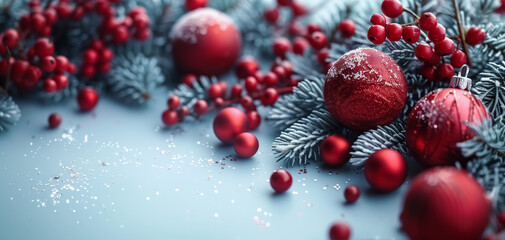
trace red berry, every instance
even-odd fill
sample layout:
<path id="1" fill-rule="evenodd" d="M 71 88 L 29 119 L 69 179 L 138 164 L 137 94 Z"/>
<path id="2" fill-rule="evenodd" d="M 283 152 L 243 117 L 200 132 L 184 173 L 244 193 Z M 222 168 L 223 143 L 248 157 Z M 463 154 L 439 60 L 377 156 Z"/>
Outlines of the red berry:
<path id="1" fill-rule="evenodd" d="M 167 110 L 162 113 L 162 120 L 165 125 L 170 126 L 174 125 L 179 122 L 179 117 L 176 111 L 172 110 Z"/>
<path id="2" fill-rule="evenodd" d="M 422 43 L 418 45 L 417 46 L 414 52 L 416 57 L 421 61 L 426 61 L 432 58 L 434 53 L 434 51 L 432 47 L 428 44 L 426 43 Z"/>
<path id="3" fill-rule="evenodd" d="M 263 83 L 268 87 L 273 87 L 277 85 L 279 81 L 278 77 L 275 73 L 271 72 L 266 73 L 263 78 Z"/>
<path id="4" fill-rule="evenodd" d="M 75 8 L 74 12 L 71 17 L 71 18 L 73 21 L 77 21 L 81 20 L 84 16 L 85 12 L 83 7 L 81 6 L 79 6 Z"/>
<path id="5" fill-rule="evenodd" d="M 292 14 L 293 12 L 294 17 L 300 17 L 306 15 L 308 11 L 307 10 L 306 6 L 302 3 L 298 2 L 294 2 L 291 6 Z"/>
<path id="6" fill-rule="evenodd" d="M 67 76 L 63 74 L 56 74 L 52 76 L 57 86 L 57 90 L 61 90 L 65 89 L 68 85 L 69 81 Z"/>
<path id="7" fill-rule="evenodd" d="M 15 63 L 15 59 L 13 58 L 3 58 L 0 62 L 0 75 L 5 76 L 7 75 L 8 67 L 9 64 L 11 64 L 11 65 Z M 8 60 L 6 59 L 9 59 L 9 62 L 7 62 Z"/>
<path id="8" fill-rule="evenodd" d="M 379 25 L 385 27 L 386 27 L 387 21 L 385 16 L 381 14 L 373 14 L 370 21 L 373 25 Z"/>
<path id="9" fill-rule="evenodd" d="M 278 99 L 279 95 L 276 89 L 272 88 L 268 88 L 261 94 L 260 99 L 262 105 L 267 106 L 271 106 L 275 104 L 275 103 Z"/>
<path id="10" fill-rule="evenodd" d="M 190 88 L 193 88 L 193 82 L 197 81 L 197 79 L 195 75 L 191 74 L 186 74 L 188 75 L 185 75 L 183 79 L 183 83 Z"/>
<path id="11" fill-rule="evenodd" d="M 90 48 L 95 49 L 93 50 L 99 51 L 103 49 L 105 47 L 103 42 L 99 39 L 95 39 L 91 42 L 90 47 Z"/>
<path id="12" fill-rule="evenodd" d="M 50 128 L 54 128 L 58 127 L 61 123 L 62 119 L 60 115 L 56 113 L 53 113 L 49 116 L 48 120 L 49 126 Z"/>
<path id="13" fill-rule="evenodd" d="M 329 49 L 325 48 L 324 48 L 320 50 L 319 50 L 317 54 L 317 59 L 319 64 L 324 65 L 326 65 L 326 59 L 329 58 Z"/>
<path id="14" fill-rule="evenodd" d="M 40 4 L 40 0 L 30 0 L 28 4 L 30 8 L 40 7 L 41 3 Z"/>
<path id="15" fill-rule="evenodd" d="M 258 90 L 258 81 L 253 77 L 247 77 L 245 81 L 245 88 L 247 92 L 254 92 Z"/>
<path id="16" fill-rule="evenodd" d="M 207 111 L 208 107 L 208 105 L 206 101 L 202 100 L 197 100 L 193 107 L 194 112 L 199 115 L 203 115 Z"/>
<path id="17" fill-rule="evenodd" d="M 466 34 L 466 43 L 472 46 L 483 43 L 486 37 L 486 35 L 485 31 L 479 28 L 475 27 L 473 27 L 468 30 Z"/>
<path id="18" fill-rule="evenodd" d="M 41 63 L 41 67 L 43 71 L 47 72 L 51 72 L 55 70 L 56 66 L 56 61 L 54 57 L 50 56 L 46 56 L 42 58 Z"/>
<path id="19" fill-rule="evenodd" d="M 55 8 L 50 7 L 50 8 L 45 9 L 43 14 L 46 20 L 46 22 L 48 25 L 52 25 L 56 23 L 58 21 L 58 17 L 57 12 Z"/>
<path id="20" fill-rule="evenodd" d="M 289 82 L 289 86 L 295 87 L 298 86 L 298 80 L 296 79 L 291 79 Z"/>
<path id="21" fill-rule="evenodd" d="M 174 95 L 172 96 L 170 96 L 167 101 L 167 104 L 170 110 L 174 110 L 178 108 L 180 104 L 180 98 L 178 96 Z"/>
<path id="22" fill-rule="evenodd" d="M 438 81 L 447 82 L 448 82 L 451 80 L 455 73 L 453 66 L 447 63 L 443 63 L 438 66 L 435 72 L 435 76 Z"/>
<path id="23" fill-rule="evenodd" d="M 222 89 L 223 93 L 223 96 L 226 92 L 228 87 L 226 82 L 224 81 L 219 81 L 218 83 Z"/>
<path id="24" fill-rule="evenodd" d="M 288 171 L 284 170 L 277 170 L 271 175 L 270 180 L 270 184 L 273 189 L 278 193 L 281 193 L 286 191 L 291 187 L 293 180 L 291 175 Z"/>
<path id="25" fill-rule="evenodd" d="M 423 30 L 428 32 L 434 30 L 437 26 L 438 22 L 437 17 L 433 14 L 429 12 L 426 12 L 421 15 L 419 22 L 419 27 Z"/>
<path id="26" fill-rule="evenodd" d="M 242 86 L 240 84 L 236 84 L 232 86 L 231 91 L 231 97 L 233 98 L 237 98 L 241 96 L 242 92 Z"/>
<path id="27" fill-rule="evenodd" d="M 93 109 L 98 104 L 99 98 L 98 94 L 94 89 L 90 87 L 86 87 L 86 88 L 81 89 L 78 93 L 77 99 L 79 106 L 82 111 L 89 111 Z"/>
<path id="28" fill-rule="evenodd" d="M 305 38 L 299 37 L 297 37 L 293 42 L 293 53 L 297 54 L 298 55 L 302 55 L 303 57 L 306 48 L 310 45 L 309 40 L 308 42 Z"/>
<path id="29" fill-rule="evenodd" d="M 357 201 L 360 195 L 360 191 L 358 187 L 353 185 L 349 185 L 351 186 L 346 187 L 344 194 L 345 198 L 347 203 L 353 203 Z"/>
<path id="30" fill-rule="evenodd" d="M 148 16 L 146 15 L 138 15 L 134 18 L 133 19 L 133 23 L 134 27 L 138 30 L 143 30 L 148 28 L 150 24 L 150 21 Z"/>
<path id="31" fill-rule="evenodd" d="M 317 24 L 315 23 L 311 23 L 306 26 L 307 27 L 307 31 L 310 35 L 311 34 L 315 32 L 322 31 L 321 27 Z"/>
<path id="32" fill-rule="evenodd" d="M 215 99 L 219 97 L 222 97 L 224 93 L 223 89 L 220 85 L 216 83 L 211 85 L 208 90 L 208 94 L 210 99 Z"/>
<path id="33" fill-rule="evenodd" d="M 248 120 L 248 124 L 249 130 L 253 131 L 257 129 L 260 126 L 261 122 L 261 118 L 260 114 L 256 111 L 250 111 L 246 113 L 246 115 Z"/>
<path id="34" fill-rule="evenodd" d="M 71 16 L 74 10 L 73 10 L 72 6 L 65 2 L 60 1 L 56 6 L 56 10 L 60 18 L 67 18 Z"/>
<path id="35" fill-rule="evenodd" d="M 250 111 L 255 110 L 255 107 L 253 99 L 249 96 L 242 96 L 240 100 L 240 103 L 243 108 L 247 111 Z"/>
<path id="36" fill-rule="evenodd" d="M 258 83 L 263 84 L 264 82 L 263 77 L 264 79 L 264 74 L 260 71 L 256 71 L 258 72 L 255 72 L 252 76 L 256 78 L 258 81 Z"/>
<path id="37" fill-rule="evenodd" d="M 273 73 L 277 76 L 280 81 L 285 81 L 289 77 L 287 72 L 285 68 L 282 66 L 277 66 L 273 69 Z"/>
<path id="38" fill-rule="evenodd" d="M 119 26 L 117 27 L 116 27 L 113 33 L 113 38 L 115 43 L 120 44 L 125 43 L 129 38 L 129 33 L 127 28 L 123 26 Z"/>
<path id="39" fill-rule="evenodd" d="M 45 92 L 49 93 L 53 92 L 57 90 L 57 84 L 53 79 L 49 78 L 47 78 L 43 83 L 43 88 Z"/>
<path id="40" fill-rule="evenodd" d="M 501 212 L 497 214 L 496 219 L 499 226 L 501 228 L 505 227 L 505 211 L 501 211 Z"/>
<path id="41" fill-rule="evenodd" d="M 2 40 L 4 47 L 13 48 L 17 47 L 19 43 L 20 39 L 19 32 L 13 29 L 8 29 L 3 33 Z"/>
<path id="42" fill-rule="evenodd" d="M 94 65 L 89 65 L 85 64 L 83 65 L 82 65 L 80 70 L 80 74 L 87 78 L 91 78 L 95 76 L 96 72 L 96 69 Z"/>
<path id="43" fill-rule="evenodd" d="M 16 82 L 21 81 L 24 76 L 26 72 L 30 66 L 29 62 L 24 60 L 16 60 L 11 66 L 11 70 L 10 75 L 12 79 Z"/>
<path id="44" fill-rule="evenodd" d="M 347 19 L 340 23 L 339 30 L 343 38 L 350 38 L 355 35 L 356 30 L 356 26 L 354 22 L 354 21 Z"/>
<path id="45" fill-rule="evenodd" d="M 76 70 L 76 68 L 75 64 L 71 63 L 69 63 L 67 67 L 67 72 L 71 74 L 74 74 Z"/>
<path id="46" fill-rule="evenodd" d="M 52 32 L 52 28 L 49 26 L 45 26 L 43 29 L 37 32 L 40 37 L 48 37 L 50 36 Z"/>
<path id="47" fill-rule="evenodd" d="M 29 66 L 26 70 L 24 75 L 23 77 L 23 81 L 26 82 L 33 83 L 37 83 L 40 79 L 42 75 L 42 72 L 38 67 L 34 66 Z"/>
<path id="48" fill-rule="evenodd" d="M 52 42 L 50 42 L 48 38 L 38 38 L 34 44 L 34 50 L 36 55 L 41 58 L 47 56 L 53 55 L 54 51 L 54 46 Z"/>
<path id="49" fill-rule="evenodd" d="M 390 18 L 395 18 L 399 17 L 402 13 L 403 11 L 403 7 L 401 3 L 399 1 L 395 0 L 384 0 L 381 7 L 382 10 L 385 15 Z"/>
<path id="50" fill-rule="evenodd" d="M 234 147 L 235 152 L 241 157 L 245 158 L 249 158 L 255 155 L 259 147 L 259 143 L 255 135 L 252 134 L 247 132 L 245 132 L 240 134 L 235 138 L 233 147 Z"/>
<path id="51" fill-rule="evenodd" d="M 347 224 L 343 222 L 336 222 L 338 223 L 334 223 L 331 227 L 329 233 L 330 240 L 349 240 L 349 239 L 351 235 L 351 230 L 348 224 Z"/>
<path id="52" fill-rule="evenodd" d="M 429 31 L 428 36 L 428 38 L 432 41 L 436 43 L 436 42 L 441 41 L 445 39 L 446 30 L 444 26 L 440 24 L 436 24 L 438 25 L 431 31 Z"/>
<path id="53" fill-rule="evenodd" d="M 378 25 L 374 25 L 372 26 L 371 26 L 368 32 L 368 38 L 372 43 L 377 45 L 381 44 L 385 41 L 386 37 L 385 27 Z"/>
<path id="54" fill-rule="evenodd" d="M 453 41 L 451 39 L 447 38 L 444 39 L 444 40 L 437 42 L 433 45 L 435 45 L 434 49 L 436 54 L 440 56 L 448 55 L 454 53 L 455 49 L 455 45 Z"/>
<path id="55" fill-rule="evenodd" d="M 43 30 L 46 25 L 46 20 L 43 14 L 39 13 L 35 13 L 31 15 L 31 28 L 36 31 L 38 32 Z"/>
<path id="56" fill-rule="evenodd" d="M 419 74 L 420 74 L 429 81 L 432 82 L 435 80 L 435 72 L 437 68 L 433 65 L 425 63 L 419 70 Z"/>
<path id="57" fill-rule="evenodd" d="M 87 49 L 84 53 L 83 59 L 84 59 L 85 64 L 92 64 L 90 65 L 97 63 L 99 59 L 99 56 L 97 51 L 93 49 Z"/>
<path id="58" fill-rule="evenodd" d="M 301 26 L 299 22 L 295 21 L 291 21 L 293 22 L 290 22 L 288 28 L 288 32 L 290 36 L 300 36 L 305 35 L 305 31 L 304 27 Z"/>
<path id="59" fill-rule="evenodd" d="M 236 70 L 236 74 L 238 78 L 243 79 L 254 74 L 255 72 L 259 70 L 259 64 L 253 57 L 249 56 L 245 56 L 240 59 L 237 65 Z"/>
<path id="60" fill-rule="evenodd" d="M 278 9 L 276 8 L 269 8 L 264 11 L 264 16 L 268 23 L 275 24 L 279 18 L 280 14 Z"/>
<path id="61" fill-rule="evenodd" d="M 291 44 L 289 40 L 283 37 L 279 37 L 274 40 L 273 49 L 274 54 L 279 57 L 284 59 L 286 57 L 286 53 L 291 49 Z"/>
<path id="62" fill-rule="evenodd" d="M 102 73 L 108 73 L 111 69 L 112 67 L 110 62 L 104 62 L 106 63 L 101 63 L 98 67 L 99 72 Z"/>
<path id="63" fill-rule="evenodd" d="M 68 67 L 69 62 L 67 58 L 64 56 L 58 56 L 55 58 L 56 64 L 56 66 L 55 71 L 58 72 L 62 73 L 66 71 Z"/>
<path id="64" fill-rule="evenodd" d="M 294 0 L 277 0 L 277 4 L 280 6 L 291 6 L 294 2 Z"/>
<path id="65" fill-rule="evenodd" d="M 18 22 L 19 26 L 19 29 L 24 32 L 25 31 L 29 30 L 31 26 L 31 19 L 29 15 L 27 14 L 21 16 Z"/>
<path id="66" fill-rule="evenodd" d="M 399 41 L 402 37 L 403 32 L 403 28 L 400 24 L 394 23 L 390 24 L 387 24 L 385 29 L 385 33 L 388 40 L 393 41 Z"/>
<path id="67" fill-rule="evenodd" d="M 113 59 L 114 55 L 113 51 L 112 50 L 107 48 L 100 52 L 100 62 L 109 62 Z"/>
<path id="68" fill-rule="evenodd" d="M 188 115 L 189 115 L 189 110 L 187 106 L 183 106 L 177 111 L 179 118 L 179 122 L 183 122 L 185 117 Z"/>
<path id="69" fill-rule="evenodd" d="M 416 26 L 406 26 L 403 31 L 403 38 L 406 43 L 411 44 L 417 43 L 420 37 L 420 29 Z"/>
<path id="70" fill-rule="evenodd" d="M 199 8 L 203 8 L 207 6 L 207 0 L 186 0 L 185 2 L 185 6 L 188 11 L 191 11 Z"/>
<path id="71" fill-rule="evenodd" d="M 435 55 L 433 55 L 432 58 L 427 61 L 427 63 L 428 63 L 432 65 L 438 65 L 441 61 L 442 60 L 441 56 Z"/>
<path id="72" fill-rule="evenodd" d="M 147 14 L 145 9 L 143 7 L 139 6 L 133 8 L 129 11 L 128 16 L 133 19 L 138 15 L 145 15 Z"/>
<path id="73" fill-rule="evenodd" d="M 223 105 L 224 107 L 224 99 L 221 97 L 217 97 L 219 98 L 215 98 L 213 102 L 215 107 L 218 108 L 222 107 Z"/>
<path id="74" fill-rule="evenodd" d="M 463 51 L 459 50 L 452 55 L 451 60 L 451 65 L 455 68 L 459 68 L 463 66 L 463 65 L 467 63 L 467 57 L 465 53 Z"/>
<path id="75" fill-rule="evenodd" d="M 327 45 L 328 41 L 328 40 L 325 34 L 322 32 L 317 31 L 317 32 L 312 33 L 309 40 L 312 47 L 317 50 L 324 48 Z"/>
<path id="76" fill-rule="evenodd" d="M 294 73 L 294 71 L 292 63 L 288 61 L 283 61 L 280 63 L 280 67 L 282 67 L 285 71 L 286 76 L 289 77 Z M 274 70 L 275 72 L 275 69 Z"/>

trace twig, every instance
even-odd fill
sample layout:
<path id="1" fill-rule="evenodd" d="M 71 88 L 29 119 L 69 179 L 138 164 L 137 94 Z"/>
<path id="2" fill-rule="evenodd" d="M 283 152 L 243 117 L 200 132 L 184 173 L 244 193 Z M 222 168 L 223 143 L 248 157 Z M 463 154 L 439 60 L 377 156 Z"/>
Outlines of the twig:
<path id="1" fill-rule="evenodd" d="M 457 22 L 460 35 L 461 43 L 463 47 L 463 49 L 466 55 L 467 59 L 468 66 L 471 68 L 473 67 L 470 56 L 467 43 L 466 44 L 465 33 L 461 21 L 458 3 L 457 4 L 457 0 L 452 0 L 453 5 L 455 13 L 455 17 Z"/>
<path id="2" fill-rule="evenodd" d="M 411 15 L 416 19 L 414 20 L 419 20 L 420 18 L 417 14 L 412 11 L 412 10 L 404 8 L 403 11 Z"/>

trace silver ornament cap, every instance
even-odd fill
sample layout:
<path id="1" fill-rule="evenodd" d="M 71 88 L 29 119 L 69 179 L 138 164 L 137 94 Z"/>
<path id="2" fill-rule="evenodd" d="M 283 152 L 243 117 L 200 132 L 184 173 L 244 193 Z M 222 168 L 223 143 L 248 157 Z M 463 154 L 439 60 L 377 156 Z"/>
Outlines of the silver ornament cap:
<path id="1" fill-rule="evenodd" d="M 462 66 L 458 75 L 453 76 L 450 82 L 450 85 L 448 85 L 452 88 L 458 88 L 464 90 L 470 91 L 472 86 L 472 80 L 468 77 L 469 69 L 469 68 L 466 64 Z"/>

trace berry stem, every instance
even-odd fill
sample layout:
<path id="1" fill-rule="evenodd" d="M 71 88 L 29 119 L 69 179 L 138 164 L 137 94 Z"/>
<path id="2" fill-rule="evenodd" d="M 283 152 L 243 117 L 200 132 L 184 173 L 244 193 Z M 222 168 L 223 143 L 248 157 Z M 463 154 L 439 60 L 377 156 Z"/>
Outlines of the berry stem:
<path id="1" fill-rule="evenodd" d="M 455 13 L 455 17 L 457 22 L 460 35 L 461 42 L 462 46 L 467 58 L 467 62 L 469 67 L 472 68 L 473 65 L 472 64 L 469 52 L 467 42 L 466 44 L 465 33 L 461 20 L 459 8 L 457 0 L 452 0 L 453 5 Z"/>
<path id="2" fill-rule="evenodd" d="M 406 8 L 404 8 L 403 11 L 413 16 L 417 22 L 419 19 L 421 18 L 415 13 L 411 10 Z"/>

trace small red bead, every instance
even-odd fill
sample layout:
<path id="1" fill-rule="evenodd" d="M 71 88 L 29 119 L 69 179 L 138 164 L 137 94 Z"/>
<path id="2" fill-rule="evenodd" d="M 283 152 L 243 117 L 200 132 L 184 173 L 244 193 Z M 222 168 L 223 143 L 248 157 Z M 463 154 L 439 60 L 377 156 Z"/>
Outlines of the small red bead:
<path id="1" fill-rule="evenodd" d="M 62 119 L 60 115 L 56 113 L 53 113 L 49 116 L 48 120 L 49 126 L 50 128 L 54 128 L 58 127 L 61 123 Z"/>
<path id="2" fill-rule="evenodd" d="M 61 73 L 65 72 L 67 70 L 69 62 L 68 59 L 64 56 L 58 56 L 55 58 L 56 64 L 56 66 L 55 71 Z"/>
<path id="3" fill-rule="evenodd" d="M 252 134 L 247 132 L 245 132 L 240 134 L 235 138 L 233 147 L 234 147 L 235 152 L 241 157 L 245 158 L 249 158 L 255 155 L 258 150 L 259 146 L 259 143 L 255 135 Z"/>
<path id="4" fill-rule="evenodd" d="M 339 26 L 339 30 L 343 38 L 350 38 L 355 35 L 356 30 L 356 26 L 354 22 L 354 21 L 347 19 L 343 21 L 342 21 Z"/>
<path id="5" fill-rule="evenodd" d="M 328 41 L 328 40 L 326 36 L 323 32 L 317 31 L 312 33 L 309 40 L 310 40 L 311 47 L 317 50 L 319 50 L 323 48 L 327 45 Z"/>
<path id="6" fill-rule="evenodd" d="M 48 56 L 53 55 L 54 51 L 54 46 L 52 42 L 50 42 L 48 38 L 38 38 L 34 44 L 34 50 L 36 55 L 41 58 L 45 56 Z"/>
<path id="7" fill-rule="evenodd" d="M 199 8 L 203 8 L 207 6 L 207 0 L 186 0 L 185 3 L 186 10 L 191 11 Z"/>
<path id="8" fill-rule="evenodd" d="M 423 30 L 428 32 L 434 30 L 437 26 L 438 22 L 437 17 L 433 14 L 429 12 L 426 12 L 421 15 L 419 22 L 419 27 Z"/>
<path id="9" fill-rule="evenodd" d="M 416 26 L 405 26 L 403 32 L 403 38 L 406 43 L 411 44 L 417 43 L 420 37 L 420 29 Z"/>
<path id="10" fill-rule="evenodd" d="M 50 56 L 46 56 L 42 58 L 41 63 L 41 67 L 43 71 L 47 72 L 51 72 L 55 70 L 56 66 L 56 61 L 54 57 Z"/>
<path id="11" fill-rule="evenodd" d="M 241 96 L 242 92 L 242 90 L 243 90 L 241 85 L 240 84 L 236 84 L 232 86 L 231 91 L 231 97 L 233 98 L 237 98 Z"/>
<path id="12" fill-rule="evenodd" d="M 99 58 L 98 52 L 96 50 L 92 49 L 87 49 L 84 53 L 83 57 L 85 64 L 96 64 L 98 62 Z"/>
<path id="13" fill-rule="evenodd" d="M 268 72 L 268 73 L 264 75 L 262 79 L 263 79 L 263 83 L 268 87 L 273 87 L 277 85 L 279 81 L 278 77 L 275 73 L 271 72 Z"/>
<path id="14" fill-rule="evenodd" d="M 273 49 L 274 54 L 279 57 L 284 59 L 286 57 L 286 53 L 291 49 L 291 44 L 289 40 L 283 37 L 279 37 L 274 40 Z"/>
<path id="15" fill-rule="evenodd" d="M 3 33 L 2 40 L 4 47 L 13 48 L 17 47 L 19 43 L 20 39 L 19 32 L 13 29 L 8 29 Z"/>
<path id="16" fill-rule="evenodd" d="M 216 83 L 211 85 L 208 90 L 208 94 L 210 99 L 215 99 L 219 97 L 222 97 L 224 94 L 223 88 L 218 84 Z"/>
<path id="17" fill-rule="evenodd" d="M 451 60 L 451 65 L 455 68 L 459 68 L 463 66 L 463 65 L 467 63 L 467 57 L 465 53 L 463 51 L 459 50 L 452 55 Z"/>
<path id="18" fill-rule="evenodd" d="M 258 90 L 258 81 L 253 77 L 247 77 L 244 84 L 246 91 L 252 93 L 250 92 L 254 92 Z"/>
<path id="19" fill-rule="evenodd" d="M 387 21 L 385 16 L 381 14 L 373 14 L 370 21 L 373 25 L 379 25 L 385 27 L 386 27 Z"/>
<path id="20" fill-rule="evenodd" d="M 448 55 L 454 53 L 455 49 L 455 45 L 453 41 L 451 39 L 447 38 L 446 38 L 443 40 L 435 43 L 435 48 L 434 46 L 435 54 L 436 54 L 440 56 Z"/>
<path id="21" fill-rule="evenodd" d="M 331 227 L 329 233 L 330 240 L 349 240 L 351 235 L 351 230 L 348 224 L 347 224 L 343 222 L 336 222 L 338 223 L 334 223 Z"/>
<path id="22" fill-rule="evenodd" d="M 419 70 L 419 74 L 420 74 L 429 81 L 432 82 L 435 80 L 435 76 L 436 66 L 432 65 L 428 63 L 425 63 Z"/>
<path id="23" fill-rule="evenodd" d="M 277 170 L 271 175 L 270 180 L 270 184 L 273 189 L 278 193 L 281 193 L 286 191 L 291 187 L 293 180 L 291 175 L 288 171 L 284 170 Z"/>
<path id="24" fill-rule="evenodd" d="M 57 87 L 57 90 L 61 90 L 65 89 L 68 85 L 69 81 L 67 76 L 63 74 L 57 74 L 53 75 L 53 78 L 56 83 Z"/>
<path id="25" fill-rule="evenodd" d="M 188 75 L 185 75 L 183 79 L 183 83 L 190 88 L 193 88 L 193 82 L 197 81 L 197 79 L 195 75 L 191 74 L 186 74 Z"/>
<path id="26" fill-rule="evenodd" d="M 384 0 L 381 6 L 381 8 L 383 12 L 387 17 L 391 18 L 395 18 L 399 17 L 402 13 L 403 11 L 403 7 L 401 3 L 399 1 L 395 0 Z"/>
<path id="27" fill-rule="evenodd" d="M 368 32 L 368 38 L 370 42 L 377 45 L 381 44 L 385 41 L 386 37 L 386 34 L 385 27 L 378 25 L 375 25 L 371 26 Z"/>
<path id="28" fill-rule="evenodd" d="M 180 104 L 180 102 L 181 102 L 179 97 L 175 95 L 171 96 L 170 96 L 167 101 L 167 104 L 170 110 L 174 110 L 178 108 Z"/>
<path id="29" fill-rule="evenodd" d="M 360 191 L 358 187 L 354 185 L 349 185 L 351 186 L 346 187 L 344 194 L 345 198 L 347 203 L 353 203 L 357 201 L 360 195 Z"/>
<path id="30" fill-rule="evenodd" d="M 98 103 L 99 99 L 98 93 L 92 88 L 91 87 L 88 87 L 81 89 L 78 93 L 77 99 L 79 106 L 82 111 L 89 111 L 95 108 L 95 107 Z"/>
<path id="31" fill-rule="evenodd" d="M 446 30 L 444 26 L 440 24 L 436 24 L 438 25 L 431 31 L 429 31 L 428 36 L 429 39 L 435 43 L 441 41 L 445 39 Z"/>
<path id="32" fill-rule="evenodd" d="M 248 124 L 249 130 L 253 131 L 257 129 L 260 126 L 261 122 L 261 118 L 260 114 L 256 111 L 250 111 L 246 113 L 246 115 L 248 120 Z"/>
<path id="33" fill-rule="evenodd" d="M 260 99 L 262 105 L 267 106 L 271 106 L 275 104 L 279 97 L 278 91 L 273 88 L 268 88 L 261 94 Z"/>
<path id="34" fill-rule="evenodd" d="M 466 43 L 472 46 L 483 43 L 486 37 L 486 35 L 485 31 L 479 28 L 475 27 L 473 27 L 468 30 L 466 34 Z"/>
<path id="35" fill-rule="evenodd" d="M 276 8 L 269 8 L 264 11 L 264 17 L 269 23 L 274 24 L 278 21 L 280 14 L 278 9 Z"/>
<path id="36" fill-rule="evenodd" d="M 391 41 L 399 41 L 402 37 L 403 31 L 403 27 L 399 24 L 395 23 L 391 23 L 386 25 L 385 31 L 387 39 Z"/>
<path id="37" fill-rule="evenodd" d="M 207 102 L 203 100 L 199 100 L 194 104 L 193 108 L 194 112 L 199 115 L 202 115 L 207 112 L 208 106 Z"/>
<path id="38" fill-rule="evenodd" d="M 310 44 L 309 41 L 304 38 L 300 37 L 298 37 L 294 39 L 293 44 L 293 53 L 297 54 L 298 55 L 302 55 L 303 57 L 306 48 L 311 45 Z"/>
<path id="39" fill-rule="evenodd" d="M 236 70 L 236 74 L 238 78 L 243 79 L 254 74 L 255 72 L 259 70 L 259 64 L 253 57 L 249 56 L 245 56 L 240 59 L 237 65 Z"/>
<path id="40" fill-rule="evenodd" d="M 51 78 L 47 78 L 43 83 L 43 88 L 45 92 L 49 93 L 53 92 L 57 90 L 57 86 L 56 82 L 52 79 Z"/>
<path id="41" fill-rule="evenodd" d="M 294 2 L 291 6 L 292 14 L 293 12 L 294 17 L 300 17 L 306 15 L 308 11 L 306 7 L 303 3 L 299 2 Z"/>
<path id="42" fill-rule="evenodd" d="M 438 66 L 435 72 L 435 76 L 438 81 L 446 82 L 450 82 L 455 73 L 455 71 L 452 65 L 447 63 L 443 63 Z"/>
<path id="43" fill-rule="evenodd" d="M 174 125 L 179 122 L 179 117 L 176 111 L 172 110 L 167 110 L 162 113 L 162 120 L 165 125 L 170 126 Z"/>
<path id="44" fill-rule="evenodd" d="M 240 100 L 240 103 L 243 108 L 247 111 L 251 111 L 255 110 L 255 107 L 253 99 L 249 96 L 242 96 Z"/>
<path id="45" fill-rule="evenodd" d="M 434 51 L 432 47 L 429 44 L 425 43 L 421 43 L 416 47 L 414 52 L 416 57 L 421 61 L 426 61 L 432 58 L 434 53 Z"/>

